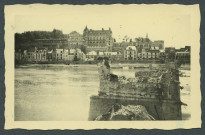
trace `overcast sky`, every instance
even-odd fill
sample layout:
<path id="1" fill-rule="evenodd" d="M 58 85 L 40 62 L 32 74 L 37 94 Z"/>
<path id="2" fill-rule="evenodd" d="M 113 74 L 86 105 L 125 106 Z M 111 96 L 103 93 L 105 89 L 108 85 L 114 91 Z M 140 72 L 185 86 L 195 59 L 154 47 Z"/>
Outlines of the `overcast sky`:
<path id="1" fill-rule="evenodd" d="M 112 28 L 113 36 L 117 41 L 121 41 L 126 34 L 129 38 L 141 37 L 145 37 L 147 33 L 149 37 L 152 41 L 155 40 L 165 40 L 165 46 L 169 46 L 182 47 L 186 45 L 190 45 L 190 20 L 191 16 L 187 13 L 188 9 L 183 6 L 174 7 L 171 5 L 120 5 L 87 5 L 83 6 L 61 5 L 37 5 L 30 5 L 23 9 L 21 7 L 19 10 L 19 14 L 15 16 L 15 31 L 19 33 L 26 31 L 42 30 L 45 31 L 52 31 L 54 28 L 62 30 L 64 34 L 68 34 L 75 30 L 82 34 L 85 27 L 87 25 L 89 29 L 107 29 Z"/>

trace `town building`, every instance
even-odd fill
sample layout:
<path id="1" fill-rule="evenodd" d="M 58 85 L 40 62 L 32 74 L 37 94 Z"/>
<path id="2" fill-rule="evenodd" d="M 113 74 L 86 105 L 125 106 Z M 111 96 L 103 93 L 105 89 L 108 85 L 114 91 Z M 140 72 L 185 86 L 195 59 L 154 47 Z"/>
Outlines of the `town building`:
<path id="1" fill-rule="evenodd" d="M 151 51 L 150 53 L 149 49 L 144 49 L 143 47 L 142 52 L 142 59 L 147 60 L 152 58 L 151 55 Z"/>
<path id="2" fill-rule="evenodd" d="M 99 52 L 112 51 L 113 41 L 112 32 L 110 27 L 109 30 L 104 30 L 102 27 L 102 30 L 96 30 L 88 29 L 87 26 L 86 26 L 83 32 L 83 39 L 84 37 L 87 52 L 94 51 Z"/>
<path id="3" fill-rule="evenodd" d="M 175 48 L 173 47 L 166 47 L 165 50 L 166 59 L 169 60 L 174 60 L 175 58 Z"/>
<path id="4" fill-rule="evenodd" d="M 15 61 L 19 61 L 17 62 L 24 61 L 24 63 L 27 59 L 27 50 L 23 50 L 19 49 L 16 51 L 15 49 Z"/>
<path id="5" fill-rule="evenodd" d="M 25 62 L 26 60 L 27 62 L 27 50 L 23 50 L 22 55 L 22 59 L 21 60 Z"/>
<path id="6" fill-rule="evenodd" d="M 142 48 L 138 48 L 137 51 L 138 49 L 137 60 L 141 60 L 142 58 Z"/>
<path id="7" fill-rule="evenodd" d="M 191 46 L 185 46 L 185 51 L 191 52 Z"/>
<path id="8" fill-rule="evenodd" d="M 48 50 L 47 55 L 47 59 L 48 61 L 52 61 L 52 56 L 53 50 Z"/>
<path id="9" fill-rule="evenodd" d="M 62 38 L 64 39 L 39 39 L 35 40 L 35 46 L 40 47 L 45 47 L 49 49 L 64 48 L 68 48 L 68 39 L 66 38 Z"/>
<path id="10" fill-rule="evenodd" d="M 63 49 L 56 49 L 55 51 L 56 53 L 55 54 L 56 56 L 55 57 L 56 61 L 62 61 L 63 59 Z"/>
<path id="11" fill-rule="evenodd" d="M 123 53 L 124 49 L 124 48 L 123 44 L 119 42 L 115 42 L 114 44 L 113 42 L 113 46 L 112 51 L 114 52 L 118 52 Z"/>
<path id="12" fill-rule="evenodd" d="M 158 50 L 163 50 L 164 48 L 164 41 L 162 40 L 155 40 L 152 44 L 151 46 L 154 47 L 158 47 L 160 49 Z"/>
<path id="13" fill-rule="evenodd" d="M 74 61 L 75 53 L 75 49 L 70 49 L 68 55 L 69 62 L 70 61 Z"/>
<path id="14" fill-rule="evenodd" d="M 137 50 L 135 46 L 128 46 L 124 52 L 124 59 L 127 60 L 137 60 Z"/>
<path id="15" fill-rule="evenodd" d="M 184 48 L 176 49 L 176 51 L 175 56 L 176 60 L 181 60 L 185 62 L 190 62 L 191 56 L 191 47 L 189 46 L 185 46 Z"/>
<path id="16" fill-rule="evenodd" d="M 105 57 L 110 59 L 112 61 L 118 61 L 122 59 L 122 54 L 119 52 L 100 52 L 97 54 L 99 58 L 100 57 L 105 58 Z"/>
<path id="17" fill-rule="evenodd" d="M 87 61 L 91 61 L 96 60 L 97 56 L 97 52 L 95 51 L 91 51 L 87 53 L 86 56 Z"/>
<path id="18" fill-rule="evenodd" d="M 76 61 L 80 60 L 84 61 L 86 57 L 85 54 L 81 51 L 82 50 L 77 48 L 75 49 L 64 49 L 63 52 L 63 60 L 66 61 Z"/>
<path id="19" fill-rule="evenodd" d="M 190 62 L 190 52 L 186 51 L 182 52 L 176 52 L 176 57 L 175 55 L 176 59 L 177 60 L 183 60 L 189 62 Z"/>
<path id="20" fill-rule="evenodd" d="M 69 50 L 68 49 L 64 49 L 63 52 L 63 60 L 66 61 L 70 61 L 69 58 Z"/>
<path id="21" fill-rule="evenodd" d="M 146 38 L 142 38 L 142 37 L 135 38 L 135 42 L 134 43 L 137 48 L 149 49 L 151 47 L 152 43 L 152 42 L 148 37 L 148 35 L 146 35 Z"/>
<path id="22" fill-rule="evenodd" d="M 75 31 L 74 31 L 69 34 L 68 43 L 70 48 L 72 49 L 75 48 L 73 49 L 77 48 L 81 48 L 80 47 L 85 44 L 84 43 L 83 35 L 82 35 Z"/>
<path id="23" fill-rule="evenodd" d="M 105 52 L 109 49 L 105 46 L 86 46 L 86 52 L 94 51 L 99 52 Z"/>
<path id="24" fill-rule="evenodd" d="M 191 52 L 191 46 L 185 46 L 184 48 L 176 49 L 175 48 L 176 52 Z"/>
<path id="25" fill-rule="evenodd" d="M 151 59 L 159 59 L 159 54 L 160 50 L 159 52 L 160 47 L 158 47 L 152 46 L 149 51 L 151 54 Z"/>
<path id="26" fill-rule="evenodd" d="M 15 60 L 20 61 L 22 60 L 22 53 L 20 48 L 18 51 L 15 51 Z"/>
<path id="27" fill-rule="evenodd" d="M 85 54 L 80 50 L 82 49 L 75 49 L 75 56 L 77 59 L 78 60 L 84 60 L 85 58 Z"/>
<path id="28" fill-rule="evenodd" d="M 37 47 L 31 47 L 28 49 L 27 56 L 27 61 L 32 62 L 32 61 L 36 61 L 36 57 Z"/>
<path id="29" fill-rule="evenodd" d="M 165 60 L 166 57 L 165 52 L 164 50 L 160 50 L 159 55 L 159 59 L 161 60 Z"/>
<path id="30" fill-rule="evenodd" d="M 45 48 L 40 48 L 35 51 L 36 54 L 35 61 L 47 61 L 47 49 Z"/>

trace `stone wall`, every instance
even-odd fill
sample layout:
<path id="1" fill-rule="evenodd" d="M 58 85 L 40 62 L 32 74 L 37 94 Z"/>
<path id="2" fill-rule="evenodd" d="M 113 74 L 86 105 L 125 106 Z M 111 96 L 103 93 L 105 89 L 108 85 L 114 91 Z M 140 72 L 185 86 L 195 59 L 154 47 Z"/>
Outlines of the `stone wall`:
<path id="1" fill-rule="evenodd" d="M 179 72 L 177 69 L 169 68 L 171 69 L 165 68 L 161 68 L 156 70 L 156 69 L 148 71 L 144 71 L 136 72 L 135 74 L 135 78 L 127 78 L 123 76 L 118 76 L 110 73 L 110 69 L 103 65 L 99 67 L 100 88 L 99 93 L 101 95 L 114 96 L 131 97 L 146 98 L 150 98 L 167 99 L 180 100 L 179 78 Z"/>
<path id="2" fill-rule="evenodd" d="M 157 120 L 182 120 L 181 111 L 180 91 L 179 82 L 179 72 L 175 65 L 165 65 L 165 67 L 148 71 L 135 72 L 135 78 L 127 78 L 123 76 L 119 76 L 111 74 L 109 64 L 107 66 L 103 61 L 99 68 L 100 88 L 98 96 L 92 96 L 90 99 L 90 107 L 89 120 L 93 120 L 97 117 L 107 112 L 112 106 L 116 104 L 127 105 L 141 105 L 145 107 L 149 114 Z"/>
<path id="3" fill-rule="evenodd" d="M 99 116 L 106 113 L 114 104 L 129 105 L 141 105 L 145 107 L 149 114 L 155 118 L 157 120 L 181 120 L 181 107 L 180 103 L 171 101 L 172 100 L 161 100 L 146 98 L 141 99 L 137 98 L 129 98 L 117 97 L 99 96 L 92 96 L 90 99 L 90 104 L 89 119 L 90 121 L 94 120 Z"/>

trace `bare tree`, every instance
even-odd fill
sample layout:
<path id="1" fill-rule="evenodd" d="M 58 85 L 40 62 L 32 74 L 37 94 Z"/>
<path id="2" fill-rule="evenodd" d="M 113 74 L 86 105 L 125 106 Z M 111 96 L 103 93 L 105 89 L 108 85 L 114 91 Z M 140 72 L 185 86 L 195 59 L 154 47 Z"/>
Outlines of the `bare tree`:
<path id="1" fill-rule="evenodd" d="M 123 41 L 127 42 L 129 39 L 129 38 L 126 34 L 123 39 Z"/>

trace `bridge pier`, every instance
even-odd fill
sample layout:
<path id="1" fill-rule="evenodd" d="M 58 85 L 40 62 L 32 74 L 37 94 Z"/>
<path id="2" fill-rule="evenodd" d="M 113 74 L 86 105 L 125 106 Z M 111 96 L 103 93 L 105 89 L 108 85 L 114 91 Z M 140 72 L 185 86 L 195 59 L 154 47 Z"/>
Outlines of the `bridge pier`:
<path id="1" fill-rule="evenodd" d="M 153 116 L 156 120 L 181 120 L 182 118 L 181 110 L 181 106 L 180 102 L 176 102 L 169 100 L 161 100 L 146 98 L 136 98 L 130 97 L 132 98 L 125 97 L 127 98 L 121 97 L 102 96 L 91 96 L 90 98 L 90 102 L 89 121 L 93 121 L 94 120 L 99 116 L 106 113 L 114 104 L 120 104 L 125 106 L 128 105 L 141 105 L 145 107 L 149 114 Z"/>

